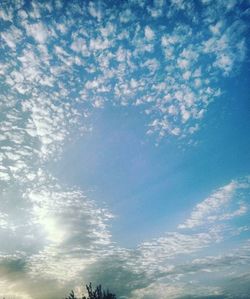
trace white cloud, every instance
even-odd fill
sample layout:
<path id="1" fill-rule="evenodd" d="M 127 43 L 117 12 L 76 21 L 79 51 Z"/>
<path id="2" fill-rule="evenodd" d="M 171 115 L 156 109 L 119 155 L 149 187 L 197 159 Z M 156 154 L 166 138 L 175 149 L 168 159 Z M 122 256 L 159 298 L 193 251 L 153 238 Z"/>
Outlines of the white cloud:
<path id="1" fill-rule="evenodd" d="M 182 75 L 185 80 L 189 80 L 189 79 L 191 76 L 191 72 L 189 71 L 185 71 L 187 72 L 183 73 L 183 75 Z"/>
<path id="2" fill-rule="evenodd" d="M 20 258 L 25 264 L 26 270 L 24 274 L 28 274 L 30 283 L 35 285 L 37 280 L 42 281 L 48 279 L 59 282 L 67 282 L 74 280 L 78 281 L 79 275 L 86 267 L 114 251 L 108 226 L 110 220 L 113 216 L 104 208 L 98 207 L 94 202 L 90 200 L 79 190 L 63 189 L 55 179 L 40 169 L 36 173 L 34 182 L 30 184 L 24 184 L 26 191 L 19 194 L 15 192 L 15 196 L 20 196 L 19 201 L 29 202 L 29 208 L 28 215 L 25 215 L 25 209 L 19 207 L 19 214 L 22 220 L 21 225 L 16 221 L 17 215 L 13 214 L 14 210 L 13 206 L 11 210 L 14 227 L 11 223 L 7 214 L 1 210 L 0 217 L 1 234 L 5 231 L 7 232 L 9 244 L 5 246 L 11 253 L 12 248 L 23 248 L 23 252 Z M 2 256 L 0 250 L 0 263 L 8 257 L 4 251 Z M 18 236 L 13 233 L 12 226 L 18 232 Z M 20 268 L 20 275 L 17 279 L 21 279 L 23 270 Z M 27 287 L 27 282 L 22 282 L 24 289 Z M 3 200 L 7 199 L 5 194 Z M 12 291 L 16 289 L 13 285 Z M 18 259 L 13 257 L 14 261 Z M 9 277 L 5 273 L 4 276 Z"/>
<path id="3" fill-rule="evenodd" d="M 199 34 L 195 34 L 185 20 L 190 16 L 187 1 L 172 1 L 171 12 L 165 15 L 164 1 L 156 1 L 151 5 L 141 1 L 121 4 L 121 9 L 104 9 L 104 5 L 100 0 L 80 9 L 78 5 L 67 4 L 65 15 L 56 23 L 53 17 L 52 6 L 43 7 L 34 2 L 30 11 L 21 10 L 23 3 L 16 4 L 16 10 L 0 8 L 0 17 L 4 25 L 0 39 L 13 51 L 2 51 L 0 76 L 4 81 L 4 89 L 9 90 L 7 95 L 3 94 L 0 105 L 3 110 L 1 124 L 1 139 L 5 145 L 1 148 L 0 159 L 2 165 L 0 169 L 1 186 L 9 208 L 13 208 L 9 202 L 13 193 L 19 205 L 11 216 L 1 209 L 0 220 L 7 245 L 14 251 L 17 247 L 22 249 L 29 278 L 21 282 L 25 285 L 35 277 L 39 282 L 47 277 L 66 283 L 78 277 L 79 273 L 85 277 L 92 271 L 95 263 L 99 271 L 102 259 L 112 259 L 111 266 L 122 261 L 128 278 L 136 276 L 139 290 L 135 291 L 135 285 L 128 284 L 136 298 L 156 295 L 151 288 L 153 281 L 161 275 L 166 279 L 167 275 L 177 280 L 181 278 L 176 262 L 179 258 L 185 260 L 198 255 L 205 248 L 223 240 L 225 234 L 232 235 L 248 229 L 243 227 L 235 230 L 228 224 L 232 218 L 248 214 L 248 206 L 244 198 L 240 196 L 249 185 L 246 180 L 236 180 L 217 190 L 195 207 L 190 216 L 179 228 L 199 228 L 198 234 L 192 231 L 167 233 L 161 237 L 142 243 L 135 249 L 120 248 L 112 242 L 109 228 L 110 212 L 98 207 L 79 191 L 65 188 L 40 169 L 46 169 L 48 163 L 59 158 L 65 142 L 75 127 L 74 136 L 87 131 L 86 118 L 94 109 L 103 108 L 106 102 L 116 105 L 137 105 L 138 110 L 147 113 L 146 119 L 150 120 L 148 133 L 156 133 L 161 138 L 170 135 L 180 138 L 197 131 L 210 102 L 219 96 L 219 82 L 223 75 L 230 75 L 246 58 L 246 43 L 244 39 L 244 21 L 238 21 L 239 16 L 237 3 L 232 1 L 212 4 L 203 8 L 200 15 L 195 15 L 199 24 Z M 157 280 L 161 297 L 164 285 L 169 295 L 190 294 L 190 288 L 183 282 L 175 285 Z M 149 22 L 159 22 L 155 19 L 161 16 L 168 25 L 174 21 L 179 8 L 185 16 L 173 28 L 169 26 L 156 28 Z M 203 270 L 209 270 L 209 263 L 196 260 L 193 264 Z M 146 28 L 140 25 L 145 12 L 149 17 Z M 20 295 L 28 297 L 31 290 L 25 291 L 18 285 Z M 63 8 L 59 0 L 53 4 L 58 13 Z M 222 8 L 231 10 L 231 17 L 227 18 L 222 12 Z M 183 269 L 190 273 L 195 270 L 188 264 Z M 32 209 L 26 209 L 25 203 L 31 204 Z M 37 41 L 36 45 L 30 42 L 30 37 Z M 193 294 L 199 289 L 195 283 Z M 219 291 L 216 287 L 208 292 Z M 7 254 L 0 252 L 1 257 Z"/>
<path id="4" fill-rule="evenodd" d="M 218 21 L 216 24 L 212 25 L 209 26 L 209 28 L 214 35 L 217 35 L 221 33 L 221 29 L 222 29 L 224 25 L 222 21 Z"/>
<path id="5" fill-rule="evenodd" d="M 109 22 L 106 26 L 101 28 L 100 31 L 103 37 L 106 38 L 113 34 L 115 31 L 116 26 L 113 23 Z"/>
<path id="6" fill-rule="evenodd" d="M 13 50 L 15 50 L 17 45 L 20 40 L 22 36 L 22 34 L 21 30 L 20 30 L 14 26 L 12 26 L 10 30 L 7 31 L 9 32 L 3 32 L 1 33 L 1 37 L 5 42 L 8 46 L 9 47 Z"/>
<path id="7" fill-rule="evenodd" d="M 6 168 L 2 168 L 0 172 L 0 181 L 9 181 L 11 178 L 9 174 L 8 175 L 8 170 Z"/>
<path id="8" fill-rule="evenodd" d="M 211 195 L 195 207 L 190 216 L 184 223 L 179 225 L 179 228 L 184 229 L 189 229 L 209 224 L 209 223 L 220 220 L 226 220 L 243 214 L 247 212 L 245 204 L 241 203 L 239 208 L 232 212 L 225 212 L 225 210 L 234 198 L 235 196 L 237 199 L 237 192 L 242 189 L 246 189 L 250 187 L 250 185 L 247 178 L 240 181 L 233 181 L 227 185 L 217 190 Z"/>
<path id="9" fill-rule="evenodd" d="M 230 21 L 223 18 L 208 22 L 212 14 L 219 14 L 219 9 L 212 6 L 204 10 L 204 17 L 200 16 L 201 35 L 194 35 L 191 27 L 182 20 L 177 26 L 165 28 L 161 27 L 159 31 L 155 32 L 150 22 L 144 27 L 139 24 L 140 16 L 132 7 L 139 7 L 155 18 L 166 17 L 161 13 L 166 5 L 164 1 L 156 1 L 151 5 L 135 2 L 131 5 L 123 4 L 119 11 L 114 8 L 107 10 L 102 2 L 90 2 L 83 10 L 84 18 L 77 17 L 81 28 L 76 28 L 72 31 L 74 24 L 73 15 L 80 7 L 76 5 L 70 5 L 68 14 L 58 24 L 54 20 L 43 22 L 42 14 L 52 14 L 51 6 L 44 8 L 40 5 L 33 5 L 31 13 L 33 20 L 29 23 L 26 17 L 17 20 L 29 36 L 33 37 L 39 44 L 39 56 L 35 49 L 28 45 L 26 50 L 22 48 L 20 58 L 25 69 L 23 83 L 17 82 L 11 76 L 6 76 L 6 82 L 10 85 L 20 94 L 24 95 L 31 89 L 25 80 L 32 82 L 32 86 L 38 89 L 42 86 L 52 88 L 57 85 L 60 89 L 60 95 L 64 97 L 74 91 L 75 96 L 83 99 L 82 94 L 87 98 L 91 99 L 90 90 L 81 91 L 79 86 L 88 86 L 87 82 L 102 74 L 101 85 L 96 91 L 96 98 L 100 100 L 104 92 L 113 92 L 113 96 L 109 99 L 122 105 L 135 105 L 143 107 L 149 103 L 151 107 L 146 109 L 150 118 L 154 110 L 155 118 L 162 120 L 157 125 L 151 128 L 151 132 L 163 137 L 170 134 L 178 136 L 188 136 L 190 126 L 198 128 L 200 123 L 208 108 L 208 104 L 218 95 L 216 88 L 211 87 L 215 79 L 214 74 L 229 75 L 235 67 L 237 61 L 243 61 L 246 53 L 246 46 L 242 37 L 243 27 L 243 22 L 234 20 Z M 133 91 L 128 88 L 133 72 L 140 72 L 141 79 L 144 83 L 137 91 L 134 87 Z M 167 18 L 173 18 L 178 9 L 184 9 L 183 13 L 188 14 L 186 10 L 190 7 L 182 1 L 174 1 Z M 178 103 L 173 97 L 179 89 L 184 96 Z M 96 27 L 88 24 L 102 19 L 106 21 L 100 26 Z M 163 59 L 160 58 L 156 44 L 161 41 Z M 53 44 L 56 53 L 48 53 L 45 47 Z M 156 91 L 154 87 L 167 83 L 167 88 Z M 63 74 L 67 74 L 63 88 L 59 87 Z M 64 41 L 66 32 L 72 32 L 68 42 Z M 175 117 L 170 117 L 167 111 L 176 111 Z M 132 31 L 129 24 L 133 19 L 135 25 Z M 172 96 L 166 105 L 165 99 L 166 95 Z M 8 40 L 10 46 L 14 49 L 14 41 Z M 44 138 L 44 143 L 50 144 L 50 138 Z M 91 100 L 91 107 L 99 107 L 93 104 L 95 100 Z M 92 78 L 87 78 L 89 74 L 93 74 Z M 119 82 L 110 79 L 116 77 Z M 59 48 L 65 51 L 57 52 Z M 70 55 L 72 49 L 74 56 Z M 192 14 L 195 8 L 191 8 Z M 117 66 L 115 59 L 119 62 Z M 87 72 L 87 77 L 83 76 Z M 202 62 L 200 67 L 200 58 Z"/>
<path id="10" fill-rule="evenodd" d="M 104 50 L 110 46 L 110 41 L 107 39 L 95 38 L 97 39 L 91 39 L 90 42 L 90 49 L 93 50 Z"/>
<path id="11" fill-rule="evenodd" d="M 98 21 L 100 21 L 102 16 L 101 13 L 101 11 L 100 7 L 96 6 L 99 4 L 97 3 L 95 3 L 91 1 L 89 3 L 88 10 L 90 14 L 92 17 L 97 18 Z"/>
<path id="12" fill-rule="evenodd" d="M 151 26 L 146 26 L 144 30 L 146 39 L 149 40 L 155 39 L 154 38 L 155 36 L 154 31 L 149 27 Z"/>
<path id="13" fill-rule="evenodd" d="M 34 38 L 34 40 L 38 42 L 39 43 L 46 43 L 47 40 L 49 36 L 48 31 L 44 24 L 40 22 L 36 23 L 26 23 L 25 26 L 28 36 L 29 35 Z"/>
<path id="14" fill-rule="evenodd" d="M 159 64 L 158 60 L 154 58 L 155 59 L 150 59 L 146 60 L 144 64 L 142 65 L 147 68 L 148 68 L 148 69 L 151 73 L 155 73 L 159 68 Z"/>
<path id="15" fill-rule="evenodd" d="M 7 229 L 8 227 L 8 215 L 5 213 L 0 212 L 0 228 L 3 229 Z M 1 172 L 0 175 L 1 177 Z"/>
<path id="16" fill-rule="evenodd" d="M 152 270 L 156 266 L 164 262 L 167 268 L 168 264 L 166 262 L 167 259 L 171 259 L 179 255 L 183 255 L 190 254 L 203 248 L 208 246 L 212 242 L 219 241 L 221 237 L 219 232 L 211 230 L 207 232 L 195 234 L 181 234 L 176 232 L 168 233 L 164 236 L 160 238 L 148 242 L 144 242 L 139 246 L 139 250 L 141 257 L 139 263 L 141 262 L 143 266 L 149 266 Z M 162 265 L 164 269 L 164 264 L 162 264 Z"/>
<path id="17" fill-rule="evenodd" d="M 134 16 L 131 10 L 131 9 L 128 8 L 126 9 L 120 13 L 120 21 L 123 23 L 127 23 L 133 20 Z"/>
<path id="18" fill-rule="evenodd" d="M 82 38 L 78 38 L 76 39 L 75 39 L 71 45 L 71 49 L 74 51 L 82 53 L 84 56 L 87 55 L 88 55 L 88 50 L 86 42 L 86 40 Z"/>
<path id="19" fill-rule="evenodd" d="M 44 231 L 49 244 L 38 254 L 32 255 L 29 266 L 33 277 L 38 277 L 42 276 L 46 278 L 56 279 L 60 281 L 71 281 L 74 279 L 78 280 L 79 273 L 85 269 L 87 265 L 95 262 L 109 250 L 110 236 L 106 230 L 106 226 L 102 218 L 105 212 L 93 206 L 86 206 L 86 202 L 82 198 L 80 203 L 71 201 L 67 203 L 67 209 L 60 207 L 57 203 L 57 207 L 53 206 L 53 210 L 46 210 L 47 208 L 42 208 L 43 211 L 39 211 L 38 218 L 34 219 Z M 45 212 L 45 218 L 42 217 L 41 212 Z M 77 204 L 77 211 L 75 209 Z"/>
<path id="20" fill-rule="evenodd" d="M 189 61 L 186 59 L 178 59 L 177 64 L 178 62 L 179 67 L 183 69 L 187 69 L 189 65 Z"/>
<path id="21" fill-rule="evenodd" d="M 224 54 L 220 54 L 222 55 L 218 56 L 216 62 L 215 60 L 214 66 L 220 68 L 222 71 L 223 69 L 224 74 L 229 74 L 231 71 L 233 67 L 233 63 L 234 63 L 232 59 L 229 55 Z"/>
<path id="22" fill-rule="evenodd" d="M 5 21 L 11 21 L 13 17 L 13 8 L 9 7 L 8 9 L 3 7 L 1 7 L 0 10 L 0 18 Z"/>
<path id="23" fill-rule="evenodd" d="M 172 282 L 168 283 L 158 281 L 160 282 L 155 282 L 144 288 L 139 289 L 134 291 L 131 298 L 136 299 L 147 299 L 160 298 L 164 299 L 171 298 L 175 299 L 180 298 L 187 296 L 190 298 L 199 296 L 203 297 L 204 296 L 211 296 L 211 297 L 222 294 L 221 288 L 217 287 L 200 286 L 196 285 L 195 286 L 191 283 L 186 283 L 184 282 L 180 283 Z"/>

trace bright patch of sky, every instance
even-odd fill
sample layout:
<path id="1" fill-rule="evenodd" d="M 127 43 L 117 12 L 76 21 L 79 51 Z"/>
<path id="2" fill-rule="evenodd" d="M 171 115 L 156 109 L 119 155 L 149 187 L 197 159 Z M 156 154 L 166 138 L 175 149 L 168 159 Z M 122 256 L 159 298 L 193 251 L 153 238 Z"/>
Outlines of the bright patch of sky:
<path id="1" fill-rule="evenodd" d="M 121 298 L 139 299 L 162 298 L 250 298 L 250 272 L 249 195 L 250 185 L 249 162 L 249 64 L 248 47 L 250 4 L 248 0 L 211 0 L 99 1 L 13 1 L 0 2 L 0 85 L 1 89 L 0 112 L 0 296 L 28 299 L 62 298 L 72 289 L 90 281 L 111 289 Z"/>

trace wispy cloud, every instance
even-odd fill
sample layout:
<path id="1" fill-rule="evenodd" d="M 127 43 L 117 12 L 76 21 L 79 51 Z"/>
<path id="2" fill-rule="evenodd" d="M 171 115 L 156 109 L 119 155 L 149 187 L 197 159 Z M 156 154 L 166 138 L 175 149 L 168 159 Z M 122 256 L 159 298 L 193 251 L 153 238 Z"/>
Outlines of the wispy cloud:
<path id="1" fill-rule="evenodd" d="M 193 228 L 198 227 L 203 225 L 207 225 L 216 221 L 223 220 L 228 220 L 234 217 L 242 215 L 247 212 L 247 204 L 243 202 L 241 197 L 237 198 L 237 191 L 247 189 L 249 189 L 250 186 L 248 178 L 241 180 L 237 181 L 233 181 L 227 185 L 221 188 L 216 191 L 210 196 L 196 206 L 192 212 L 190 216 L 184 223 L 179 225 L 179 228 L 183 229 L 188 228 Z M 234 200 L 238 203 L 239 207 L 234 208 L 232 201 Z"/>

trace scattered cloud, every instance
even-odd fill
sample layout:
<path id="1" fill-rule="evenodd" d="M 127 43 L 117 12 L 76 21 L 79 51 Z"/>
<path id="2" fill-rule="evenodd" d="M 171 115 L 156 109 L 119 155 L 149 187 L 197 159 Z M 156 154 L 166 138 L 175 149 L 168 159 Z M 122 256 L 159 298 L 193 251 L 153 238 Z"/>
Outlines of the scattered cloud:
<path id="1" fill-rule="evenodd" d="M 27 35 L 28 35 L 35 39 L 35 41 L 42 44 L 46 42 L 48 37 L 48 32 L 44 24 L 40 23 L 36 23 L 32 24 L 33 23 L 29 24 L 25 24 L 26 32 L 27 30 Z"/>
<path id="2" fill-rule="evenodd" d="M 83 91 L 81 87 L 86 85 L 90 78 L 80 75 L 87 73 L 100 78 L 104 87 L 95 93 L 97 97 L 103 97 L 101 90 L 106 90 L 109 101 L 126 105 L 135 105 L 148 115 L 149 126 L 148 133 L 156 133 L 161 138 L 167 135 L 185 136 L 196 132 L 190 128 L 200 123 L 208 108 L 209 103 L 215 99 L 220 93 L 219 87 L 216 83 L 219 77 L 228 76 L 234 72 L 244 60 L 246 56 L 246 46 L 244 36 L 246 26 L 243 20 L 239 20 L 239 7 L 236 2 L 232 4 L 208 5 L 204 3 L 204 9 L 200 18 L 200 34 L 194 34 L 191 26 L 184 22 L 179 22 L 177 26 L 165 28 L 164 17 L 173 21 L 180 10 L 189 16 L 187 6 L 197 19 L 194 3 L 188 4 L 184 1 L 172 1 L 170 6 L 164 1 L 155 1 L 152 5 L 140 4 L 135 1 L 122 4 L 119 10 L 115 8 L 107 9 L 104 3 L 90 2 L 86 7 L 79 4 L 69 5 L 67 15 L 62 22 L 56 23 L 53 18 L 44 20 L 43 15 L 53 15 L 55 9 L 62 9 L 62 5 L 47 5 L 43 7 L 34 2 L 29 10 L 19 5 L 19 10 L 11 30 L 7 29 L 0 36 L 9 48 L 15 51 L 17 40 L 20 50 L 18 55 L 24 65 L 25 72 L 16 64 L 14 68 L 15 73 L 20 73 L 33 82 L 32 87 L 38 90 L 44 85 L 53 88 L 58 85 L 58 79 L 62 78 L 62 74 L 66 74 L 64 88 L 59 88 L 57 96 L 64 96 L 73 89 L 75 96 L 80 96 L 84 93 L 86 98 L 91 98 L 91 90 L 87 89 Z M 129 93 L 126 87 L 131 79 L 139 74 L 144 83 L 144 88 Z M 27 83 L 23 80 L 15 84 L 16 94 L 27 94 Z M 17 13 L 2 6 L 1 13 L 3 20 L 7 23 L 8 15 Z M 105 18 L 105 25 L 97 29 L 95 22 Z M 47 48 L 62 49 L 65 54 L 46 50 Z M 15 83 L 8 73 L 5 80 L 8 84 Z M 73 32 L 66 44 L 64 40 L 66 32 Z M 154 86 L 165 84 L 165 88 L 155 92 Z M 145 25 L 140 17 L 149 14 L 148 21 Z M 167 17 L 162 15 L 163 10 L 167 8 L 171 13 Z M 234 14 L 231 18 L 227 18 L 226 12 L 234 10 Z M 175 118 L 168 111 L 174 106 L 176 113 Z M 77 30 L 72 30 L 74 25 L 73 18 L 79 26 Z M 37 44 L 44 49 L 38 54 L 36 48 Z M 159 18 L 159 29 L 154 22 L 155 18 Z M 181 93 L 183 97 L 176 97 L 177 91 Z M 202 67 L 198 77 L 196 70 Z M 16 55 L 13 61 L 9 63 L 9 68 L 16 59 Z M 28 14 L 32 20 L 23 16 Z M 152 124 L 158 119 L 156 127 Z M 76 11 L 82 11 L 78 17 Z M 69 54 L 74 52 L 74 58 Z M 192 103 L 189 99 L 192 94 Z M 45 65 L 41 66 L 41 60 Z M 117 22 L 118 17 L 121 23 Z"/>
<path id="3" fill-rule="evenodd" d="M 217 190 L 210 196 L 196 206 L 192 212 L 190 216 L 184 223 L 179 225 L 179 228 L 184 229 L 189 229 L 205 225 L 221 220 L 228 220 L 237 216 L 244 215 L 247 211 L 247 204 L 243 202 L 243 198 L 236 198 L 240 190 L 249 189 L 250 186 L 248 178 L 241 180 L 237 181 L 233 181 L 227 185 Z M 234 208 L 232 201 L 234 200 L 239 207 Z"/>
<path id="4" fill-rule="evenodd" d="M 188 277 L 200 273 L 205 275 L 220 268 L 222 272 L 231 270 L 230 281 L 238 281 L 244 274 L 244 281 L 249 283 L 249 275 L 240 272 L 237 265 L 249 265 L 248 243 L 228 255 L 193 259 L 193 254 L 200 254 L 213 244 L 219 244 L 227 233 L 229 237 L 248 231 L 247 227 L 231 227 L 228 223 L 237 217 L 248 215 L 249 209 L 244 192 L 249 189 L 249 178 L 235 180 L 213 192 L 210 196 L 195 206 L 190 216 L 174 231 L 152 240 L 142 242 L 136 249 L 121 248 L 112 241 L 110 222 L 113 216 L 107 209 L 99 207 L 80 190 L 64 186 L 45 170 L 49 162 L 59 159 L 65 142 L 76 129 L 79 134 L 91 129 L 87 117 L 96 109 L 104 108 L 107 102 L 115 106 L 135 106 L 138 112 L 144 112 L 149 134 L 156 134 L 159 139 L 172 135 L 178 138 L 194 134 L 199 128 L 210 103 L 220 95 L 220 79 L 234 74 L 246 58 L 245 24 L 241 4 L 236 1 L 200 1 L 203 6 L 198 12 L 194 1 L 156 1 L 149 4 L 143 1 L 126 1 L 115 6 L 108 7 L 108 3 L 90 1 L 87 6 L 81 2 L 49 2 L 42 5 L 35 1 L 28 5 L 21 1 L 0 3 L 1 40 L 0 47 L 1 112 L 0 137 L 1 146 L 0 159 L 0 184 L 2 203 L 0 213 L 0 236 L 4 241 L 0 248 L 0 273 L 2 277 L 0 289 L 5 291 L 4 296 L 17 296 L 21 298 L 52 298 L 54 292 L 62 292 L 78 283 L 81 277 L 103 281 L 115 287 L 120 285 L 115 279 L 121 277 L 123 285 L 120 289 L 124 298 L 148 298 L 169 296 L 176 298 L 183 296 L 233 294 L 229 286 L 215 285 L 206 288 L 200 284 L 199 276 L 194 279 Z M 51 280 L 51 293 L 45 290 Z M 179 13 L 185 16 L 176 23 Z M 190 23 L 198 25 L 196 33 Z M 117 275 L 112 281 L 107 277 L 113 277 L 111 271 Z M 64 15 L 59 21 L 56 15 Z"/>

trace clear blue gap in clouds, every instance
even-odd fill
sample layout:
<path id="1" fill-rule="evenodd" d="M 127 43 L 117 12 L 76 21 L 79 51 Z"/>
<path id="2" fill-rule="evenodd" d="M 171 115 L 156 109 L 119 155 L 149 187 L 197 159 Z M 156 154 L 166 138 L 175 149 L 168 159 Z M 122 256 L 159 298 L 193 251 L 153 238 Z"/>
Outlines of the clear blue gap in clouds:
<path id="1" fill-rule="evenodd" d="M 248 95 L 246 91 L 247 75 L 242 81 L 237 78 L 226 78 L 223 83 L 226 91 L 217 101 L 213 103 L 205 118 L 205 124 L 193 138 L 193 142 L 198 144 L 184 147 L 185 140 L 161 140 L 157 146 L 154 137 L 145 135 L 146 129 L 147 117 L 136 108 L 130 107 L 115 107 L 108 104 L 104 109 L 96 110 L 90 120 L 93 124 L 93 131 L 85 134 L 81 137 L 75 135 L 72 143 L 66 144 L 62 159 L 55 164 L 51 165 L 52 171 L 60 180 L 71 186 L 75 185 L 84 190 L 88 190 L 87 194 L 102 206 L 106 206 L 117 216 L 112 227 L 113 239 L 123 246 L 134 246 L 145 240 L 161 234 L 167 230 L 174 230 L 176 226 L 193 208 L 193 204 L 208 196 L 211 191 L 229 182 L 232 177 L 241 177 L 248 174 L 249 166 L 249 153 L 247 145 L 250 139 L 248 123 Z"/>

